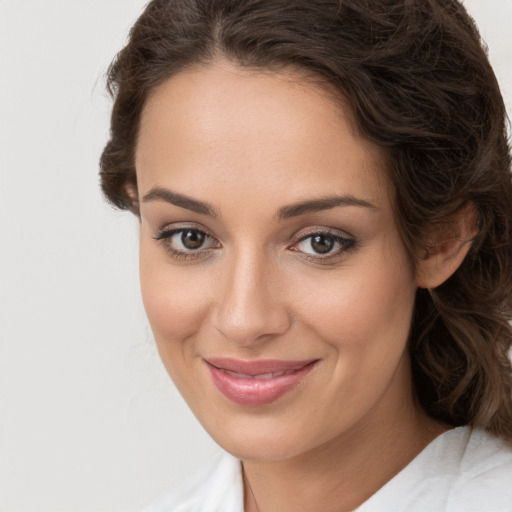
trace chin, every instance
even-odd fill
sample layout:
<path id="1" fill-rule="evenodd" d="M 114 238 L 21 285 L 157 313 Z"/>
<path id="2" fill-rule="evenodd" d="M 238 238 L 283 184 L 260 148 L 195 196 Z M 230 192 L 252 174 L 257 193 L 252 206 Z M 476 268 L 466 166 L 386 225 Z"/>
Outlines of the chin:
<path id="1" fill-rule="evenodd" d="M 222 448 L 235 457 L 241 460 L 248 461 L 280 461 L 290 459 L 302 453 L 303 449 L 295 443 L 293 445 L 285 440 L 280 438 L 274 439 L 269 439 L 268 436 L 258 438 L 256 437 L 241 436 L 241 437 L 232 438 L 214 439 Z"/>
<path id="2" fill-rule="evenodd" d="M 314 447 L 314 440 L 309 440 L 308 429 L 303 425 L 294 425 L 292 421 L 274 417 L 269 415 L 252 416 L 230 420 L 224 417 L 220 424 L 211 424 L 211 422 L 203 422 L 203 426 L 216 443 L 233 456 L 242 460 L 275 461 L 290 459 Z"/>

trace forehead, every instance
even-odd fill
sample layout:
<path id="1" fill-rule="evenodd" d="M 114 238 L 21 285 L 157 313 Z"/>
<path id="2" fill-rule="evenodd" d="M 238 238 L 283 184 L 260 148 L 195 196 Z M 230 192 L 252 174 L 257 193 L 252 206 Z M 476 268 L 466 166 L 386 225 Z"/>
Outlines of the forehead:
<path id="1" fill-rule="evenodd" d="M 341 99 L 291 69 L 277 72 L 242 68 L 226 61 L 220 61 L 209 66 L 188 69 L 172 77 L 151 92 L 143 109 L 136 153 L 136 167 L 140 194 L 156 185 L 170 184 L 184 193 L 211 194 L 221 184 L 223 192 L 242 193 L 244 186 L 254 191 L 272 184 L 281 189 L 284 200 L 298 198 L 306 193 L 319 195 L 336 192 L 364 195 L 374 203 L 386 201 L 390 188 L 384 167 L 384 151 L 357 134 L 350 113 Z"/>

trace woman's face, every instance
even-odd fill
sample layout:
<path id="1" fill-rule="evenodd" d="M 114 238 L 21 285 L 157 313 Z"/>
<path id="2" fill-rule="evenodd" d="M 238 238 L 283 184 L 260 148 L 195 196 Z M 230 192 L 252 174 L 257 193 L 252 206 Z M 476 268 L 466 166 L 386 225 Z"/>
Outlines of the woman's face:
<path id="1" fill-rule="evenodd" d="M 164 365 L 196 416 L 217 443 L 242 459 L 284 459 L 318 448 L 360 429 L 392 422 L 412 401 L 410 372 L 406 349 L 416 285 L 412 267 L 397 230 L 392 209 L 393 193 L 383 168 L 381 150 L 356 134 L 348 114 L 334 98 L 290 72 L 273 73 L 242 69 L 223 61 L 210 66 L 183 71 L 152 92 L 143 112 L 136 154 L 136 163 L 141 216 L 140 269 L 144 303 Z"/>

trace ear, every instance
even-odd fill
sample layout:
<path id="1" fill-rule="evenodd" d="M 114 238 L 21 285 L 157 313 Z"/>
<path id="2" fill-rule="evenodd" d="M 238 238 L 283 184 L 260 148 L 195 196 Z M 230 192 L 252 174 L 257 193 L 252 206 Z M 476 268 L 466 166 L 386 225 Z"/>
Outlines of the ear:
<path id="1" fill-rule="evenodd" d="M 124 186 L 124 190 L 130 201 L 130 208 L 132 212 L 137 213 L 139 210 L 139 203 L 137 186 L 132 182 L 127 182 Z"/>
<path id="2" fill-rule="evenodd" d="M 428 242 L 428 249 L 423 250 L 419 257 L 416 270 L 416 282 L 418 287 L 432 289 L 437 287 L 447 280 L 461 265 L 469 250 L 473 239 L 478 233 L 476 209 L 472 203 L 467 203 L 451 216 L 445 224 L 434 227 Z"/>

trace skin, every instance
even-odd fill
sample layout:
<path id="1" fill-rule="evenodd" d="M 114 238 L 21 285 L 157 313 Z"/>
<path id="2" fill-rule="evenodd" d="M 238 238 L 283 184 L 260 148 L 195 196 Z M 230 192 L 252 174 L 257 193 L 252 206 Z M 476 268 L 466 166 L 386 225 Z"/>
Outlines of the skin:
<path id="1" fill-rule="evenodd" d="M 221 61 L 180 72 L 151 92 L 143 112 L 136 153 L 136 163 L 140 209 L 140 271 L 143 300 L 161 357 L 172 379 L 205 429 L 222 447 L 243 461 L 247 511 L 273 512 L 282 510 L 340 512 L 355 509 L 413 459 L 444 427 L 429 419 L 414 400 L 406 346 L 417 285 L 429 285 L 424 273 L 415 270 L 401 240 L 393 213 L 393 192 L 384 168 L 381 150 L 355 133 L 350 115 L 341 102 L 290 70 L 262 73 Z M 241 359 L 320 360 L 301 385 L 272 403 L 254 408 L 232 403 L 215 388 L 203 358 L 226 357 Z M 343 205 L 279 219 L 275 213 L 287 205 L 334 195 L 355 197 L 361 204 Z M 157 187 L 209 204 L 216 216 L 173 204 L 154 191 Z M 209 235 L 200 250 L 189 250 L 180 245 L 180 235 L 161 235 L 178 228 L 201 230 Z M 327 255 L 316 253 L 308 235 L 327 231 L 327 236 L 343 237 Z"/>

